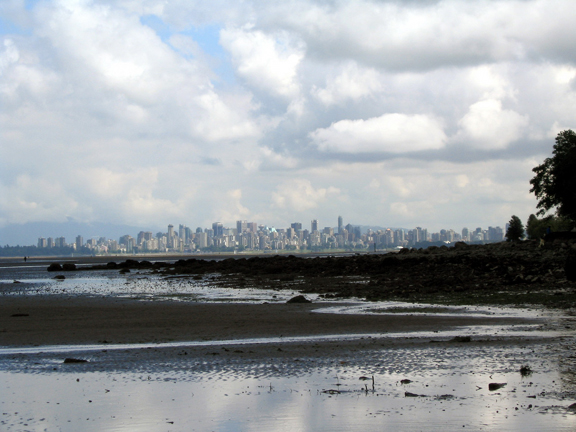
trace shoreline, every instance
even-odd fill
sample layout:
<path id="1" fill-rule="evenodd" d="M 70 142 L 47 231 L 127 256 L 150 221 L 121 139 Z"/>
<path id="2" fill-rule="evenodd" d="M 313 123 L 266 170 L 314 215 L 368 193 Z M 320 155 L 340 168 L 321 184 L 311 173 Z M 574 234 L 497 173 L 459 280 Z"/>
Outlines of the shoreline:
<path id="1" fill-rule="evenodd" d="M 495 327 L 517 324 L 542 324 L 543 319 L 508 317 L 446 316 L 397 314 L 375 315 L 361 315 L 312 312 L 315 310 L 336 305 L 332 303 L 287 304 L 281 303 L 244 304 L 226 303 L 196 303 L 165 301 L 161 302 L 145 301 L 115 297 L 98 298 L 85 296 L 41 295 L 35 296 L 4 296 L 0 305 L 0 347 L 22 347 L 40 345 L 108 344 L 151 343 L 239 340 L 243 339 L 366 334 L 405 333 L 409 337 L 411 332 L 440 332 L 468 326 L 490 325 Z"/>

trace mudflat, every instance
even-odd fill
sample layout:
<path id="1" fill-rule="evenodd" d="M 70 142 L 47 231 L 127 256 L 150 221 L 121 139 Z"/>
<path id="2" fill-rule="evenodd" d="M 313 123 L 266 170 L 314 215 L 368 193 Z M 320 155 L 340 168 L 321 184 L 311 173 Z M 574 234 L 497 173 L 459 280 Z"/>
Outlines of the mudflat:
<path id="1" fill-rule="evenodd" d="M 291 304 L 266 303 L 260 304 L 204 303 L 164 301 L 140 301 L 126 298 L 52 295 L 47 295 L 21 296 L 6 296 L 0 299 L 0 346 L 17 346 L 112 343 L 153 343 L 183 341 L 211 341 L 271 337 L 367 334 L 378 334 L 421 331 L 442 331 L 463 326 L 482 325 L 505 325 L 529 323 L 528 319 L 504 317 L 437 316 L 389 314 L 383 315 L 363 315 L 320 313 L 314 311 L 332 304 L 325 303 Z"/>

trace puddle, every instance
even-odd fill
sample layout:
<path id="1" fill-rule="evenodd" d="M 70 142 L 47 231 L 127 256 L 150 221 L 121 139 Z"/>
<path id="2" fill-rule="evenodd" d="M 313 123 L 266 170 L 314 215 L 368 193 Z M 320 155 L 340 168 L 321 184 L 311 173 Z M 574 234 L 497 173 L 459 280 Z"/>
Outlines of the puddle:
<path id="1" fill-rule="evenodd" d="M 122 356 L 107 364 L 102 355 L 90 363 L 67 365 L 39 357 L 32 359 L 38 370 L 25 358 L 12 361 L 13 371 L 0 371 L 0 381 L 3 390 L 0 395 L 1 429 L 8 431 L 34 430 L 59 431 L 196 431 L 298 431 L 401 430 L 405 431 L 436 430 L 562 430 L 571 431 L 576 428 L 576 416 L 569 407 L 576 399 L 575 387 L 559 371 L 557 348 L 542 344 L 523 348 L 492 347 L 460 348 L 417 347 L 372 351 L 366 358 L 363 353 L 335 358 L 275 359 L 271 361 L 233 360 L 211 360 L 204 357 L 178 357 L 178 361 L 140 355 L 138 361 L 121 361 Z M 523 377 L 519 370 L 522 364 L 530 364 L 534 373 Z M 496 391 L 489 391 L 488 383 L 507 383 Z"/>
<path id="2" fill-rule="evenodd" d="M 516 308 L 477 306 L 458 306 L 425 304 L 421 303 L 395 302 L 378 302 L 368 303 L 364 302 L 358 304 L 338 306 L 316 310 L 316 312 L 351 314 L 394 315 L 392 314 L 413 315 L 456 316 L 463 315 L 477 317 L 511 317 L 534 318 L 551 317 L 560 318 L 560 312 L 544 311 L 540 309 Z"/>

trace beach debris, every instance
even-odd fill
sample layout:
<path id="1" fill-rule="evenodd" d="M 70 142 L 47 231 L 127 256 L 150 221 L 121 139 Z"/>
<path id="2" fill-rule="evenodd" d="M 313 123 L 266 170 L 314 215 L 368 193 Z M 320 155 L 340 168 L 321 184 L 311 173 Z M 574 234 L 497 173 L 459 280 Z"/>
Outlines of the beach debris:
<path id="1" fill-rule="evenodd" d="M 65 276 L 63 275 L 57 275 L 52 279 L 60 280 L 64 280 L 65 278 Z"/>
<path id="2" fill-rule="evenodd" d="M 30 315 L 27 313 L 14 313 L 16 314 L 12 314 L 11 317 L 27 317 Z"/>
<path id="3" fill-rule="evenodd" d="M 427 397 L 427 395 L 424 395 L 413 393 L 406 391 L 405 393 L 405 397 L 409 397 L 413 398 L 418 397 Z"/>
<path id="4" fill-rule="evenodd" d="M 532 375 L 533 372 L 529 365 L 523 365 L 519 370 L 522 377 L 526 377 Z"/>
<path id="5" fill-rule="evenodd" d="M 399 382 L 403 385 L 409 384 L 413 381 L 409 379 L 403 379 Z"/>
<path id="6" fill-rule="evenodd" d="M 64 363 L 86 363 L 89 361 L 85 359 L 71 358 L 65 358 L 63 362 Z"/>
<path id="7" fill-rule="evenodd" d="M 455 398 L 455 396 L 451 394 L 444 394 L 436 397 L 437 400 L 450 400 L 454 398 Z"/>
<path id="8" fill-rule="evenodd" d="M 472 341 L 470 340 L 472 340 L 470 336 L 457 336 L 453 338 L 448 342 L 450 342 L 467 343 Z"/>
<path id="9" fill-rule="evenodd" d="M 322 393 L 329 394 L 340 394 L 341 392 L 340 390 L 332 389 L 328 389 L 326 390 L 322 390 Z"/>
<path id="10" fill-rule="evenodd" d="M 574 403 L 567 407 L 568 410 L 576 412 L 576 403 Z"/>
<path id="11" fill-rule="evenodd" d="M 297 296 L 296 296 L 287 301 L 286 303 L 290 304 L 293 303 L 301 303 L 299 304 L 306 303 L 311 303 L 311 301 L 307 299 L 304 295 L 299 295 Z"/>
<path id="12" fill-rule="evenodd" d="M 18 284 L 23 282 L 17 280 L 13 280 L 13 283 Z"/>
<path id="13" fill-rule="evenodd" d="M 502 388 L 508 384 L 506 383 L 489 383 L 488 387 L 489 391 L 493 391 L 498 390 Z"/>

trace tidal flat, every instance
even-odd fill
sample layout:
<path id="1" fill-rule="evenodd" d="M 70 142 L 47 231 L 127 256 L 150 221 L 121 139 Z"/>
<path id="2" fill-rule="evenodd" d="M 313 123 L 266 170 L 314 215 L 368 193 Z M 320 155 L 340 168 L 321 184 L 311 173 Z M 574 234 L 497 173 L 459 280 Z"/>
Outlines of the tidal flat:
<path id="1" fill-rule="evenodd" d="M 217 431 L 452 430 L 576 430 L 576 319 L 566 310 L 433 305 L 393 301 L 367 302 L 356 298 L 328 299 L 306 293 L 312 304 L 285 304 L 299 290 L 249 287 L 224 287 L 214 282 L 214 275 L 172 279 L 146 271 L 69 272 L 60 282 L 46 272 L 46 265 L 33 262 L 26 266 L 0 268 L 0 429 L 8 431 L 162 431 L 213 430 Z"/>

